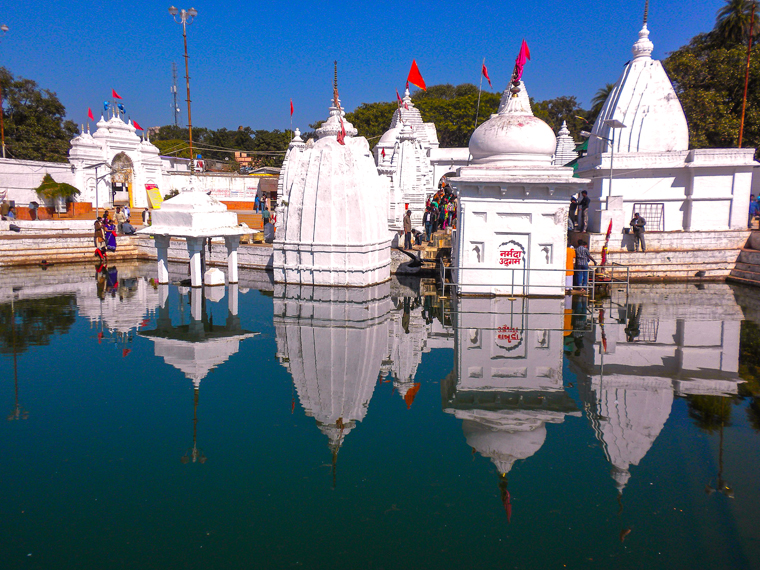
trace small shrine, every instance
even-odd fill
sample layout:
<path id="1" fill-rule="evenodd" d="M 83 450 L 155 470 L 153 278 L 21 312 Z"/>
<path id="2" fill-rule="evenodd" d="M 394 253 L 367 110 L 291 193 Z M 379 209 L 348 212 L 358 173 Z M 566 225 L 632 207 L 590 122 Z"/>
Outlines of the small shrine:
<path id="1" fill-rule="evenodd" d="M 228 269 L 227 280 L 229 284 L 238 283 L 238 251 L 240 236 L 250 232 L 245 226 L 238 225 L 236 213 L 227 211 L 227 206 L 203 192 L 191 188 L 170 199 L 163 202 L 160 209 L 154 211 L 152 215 L 153 224 L 138 231 L 138 234 L 148 235 L 154 238 L 157 251 L 158 281 L 161 285 L 169 283 L 168 262 L 168 249 L 172 237 L 185 238 L 190 259 L 190 278 L 192 287 L 199 287 L 203 285 L 202 262 L 204 246 L 207 240 L 216 237 L 223 237 L 226 245 Z"/>
<path id="2" fill-rule="evenodd" d="M 476 129 L 468 143 L 473 164 L 459 169 L 456 177 L 450 178 L 449 182 L 459 195 L 458 227 L 452 240 L 452 274 L 460 294 L 474 294 L 558 296 L 564 295 L 568 205 L 571 197 L 586 187 L 588 180 L 574 177 L 572 168 L 552 165 L 557 143 L 553 130 L 543 121 L 533 115 L 526 89 L 516 70 L 511 85 L 504 91 L 498 112 Z"/>

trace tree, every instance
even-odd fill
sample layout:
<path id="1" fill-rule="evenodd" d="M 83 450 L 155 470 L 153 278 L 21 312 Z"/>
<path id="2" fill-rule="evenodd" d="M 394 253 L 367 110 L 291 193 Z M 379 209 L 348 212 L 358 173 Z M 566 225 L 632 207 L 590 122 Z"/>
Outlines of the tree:
<path id="1" fill-rule="evenodd" d="M 48 298 L 16 301 L 12 308 L 10 303 L 0 306 L 0 354 L 9 354 L 25 352 L 30 346 L 43 346 L 49 344 L 51 335 L 60 334 L 66 334 L 75 322 L 77 313 L 76 297 L 72 295 L 61 295 Z"/>
<path id="2" fill-rule="evenodd" d="M 607 99 L 616 85 L 613 83 L 607 83 L 605 86 L 599 89 L 591 100 L 592 109 L 588 112 L 594 119 L 589 121 L 593 124 L 600 113 Z"/>
<path id="3" fill-rule="evenodd" d="M 672 53 L 663 63 L 683 107 L 689 125 L 690 145 L 695 148 L 723 148 L 737 146 L 744 87 L 744 77 L 746 62 L 746 47 L 741 45 L 730 47 L 716 47 L 708 34 L 701 34 L 692 39 L 690 44 Z M 750 67 L 748 97 L 744 131 L 744 146 L 757 147 L 760 143 L 760 48 L 753 47 Z"/>
<path id="4" fill-rule="evenodd" d="M 573 138 L 577 140 L 580 136 L 580 130 L 590 130 L 588 124 L 594 121 L 589 119 L 590 112 L 581 108 L 574 96 L 562 96 L 552 99 L 538 102 L 530 101 L 535 115 L 543 120 L 557 133 L 561 127 L 563 122 L 567 122 L 567 126 Z"/>
<path id="5" fill-rule="evenodd" d="M 77 130 L 76 126 L 71 120 L 64 120 L 65 108 L 54 92 L 39 88 L 35 81 L 14 76 L 5 68 L 0 68 L 0 87 L 3 97 L 5 136 L 7 152 L 11 157 L 19 159 L 59 162 L 67 162 L 70 142 Z"/>
<path id="6" fill-rule="evenodd" d="M 49 173 L 46 173 L 41 184 L 36 189 L 37 196 L 48 201 L 65 200 L 77 196 L 81 193 L 77 188 L 69 184 L 56 182 Z"/>
<path id="7" fill-rule="evenodd" d="M 717 12 L 715 28 L 710 34 L 710 38 L 717 46 L 730 47 L 741 44 L 745 46 L 749 37 L 752 7 L 755 6 L 756 18 L 760 16 L 757 12 L 758 10 L 758 4 L 756 0 L 726 0 L 726 4 Z M 754 35 L 757 36 L 757 21 Z"/>

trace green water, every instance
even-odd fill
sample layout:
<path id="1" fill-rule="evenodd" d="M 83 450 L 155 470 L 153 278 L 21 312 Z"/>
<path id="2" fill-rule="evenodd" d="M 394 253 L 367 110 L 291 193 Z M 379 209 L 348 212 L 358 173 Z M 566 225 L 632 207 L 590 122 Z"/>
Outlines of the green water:
<path id="1" fill-rule="evenodd" d="M 172 285 L 160 291 L 147 281 L 153 266 L 120 268 L 117 288 L 90 269 L 54 274 L 32 271 L 6 276 L 0 288 L 0 404 L 10 416 L 0 424 L 0 569 L 157 568 L 760 568 L 760 428 L 758 370 L 757 292 L 724 285 L 634 287 L 627 297 L 618 291 L 602 305 L 527 302 L 448 300 L 421 296 L 419 282 L 395 283 L 349 300 L 334 292 L 274 288 L 264 274 L 241 275 L 241 285 L 214 302 Z"/>

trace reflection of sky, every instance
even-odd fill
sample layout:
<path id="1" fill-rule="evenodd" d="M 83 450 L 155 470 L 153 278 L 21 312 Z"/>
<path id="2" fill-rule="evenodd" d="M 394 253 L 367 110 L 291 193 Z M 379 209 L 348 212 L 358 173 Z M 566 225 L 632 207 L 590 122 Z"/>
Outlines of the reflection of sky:
<path id="1" fill-rule="evenodd" d="M 252 290 L 239 296 L 241 327 L 263 334 L 240 344 L 240 351 L 206 377 L 200 387 L 198 441 L 208 459 L 204 466 L 179 463 L 192 438 L 192 382 L 155 355 L 152 341 L 136 336 L 126 358 L 117 344 L 97 344 L 96 333 L 81 316 L 65 336 L 53 337 L 48 347 L 32 347 L 18 358 L 21 402 L 30 413 L 29 420 L 0 423 L 0 457 L 5 498 L 0 504 L 0 533 L 9 538 L 0 547 L 5 568 L 161 567 L 208 568 L 250 564 L 261 567 L 415 567 L 419 568 L 588 567 L 593 559 L 600 567 L 639 568 L 705 567 L 748 568 L 747 557 L 760 555 L 749 539 L 756 528 L 760 459 L 745 450 L 757 449 L 758 435 L 747 426 L 743 403 L 735 404 L 724 447 L 725 475 L 735 489 L 737 499 L 705 495 L 704 488 L 717 474 L 717 436 L 699 432 L 687 415 L 686 400 L 675 398 L 670 416 L 626 487 L 621 515 L 608 462 L 586 417 L 566 417 L 562 424 L 546 424 L 546 440 L 530 459 L 516 462 L 508 475 L 513 511 L 509 525 L 500 500 L 496 468 L 489 459 L 470 453 L 460 420 L 441 411 L 441 382 L 452 370 L 454 355 L 450 348 L 423 353 L 414 379 L 422 385 L 410 410 L 393 390 L 392 382 L 375 386 L 369 412 L 345 443 L 339 460 L 337 488 L 332 490 L 325 439 L 301 408 L 289 372 L 277 362 L 271 297 Z M 9 413 L 13 405 L 12 356 L 0 357 L 0 394 Z M 216 322 L 225 322 L 227 302 L 206 303 Z M 168 302 L 173 321 L 180 322 L 179 295 L 172 287 Z M 565 361 L 562 375 L 566 386 L 580 381 Z M 566 389 L 582 410 L 577 387 Z M 623 544 L 618 538 L 622 528 L 633 528 Z"/>

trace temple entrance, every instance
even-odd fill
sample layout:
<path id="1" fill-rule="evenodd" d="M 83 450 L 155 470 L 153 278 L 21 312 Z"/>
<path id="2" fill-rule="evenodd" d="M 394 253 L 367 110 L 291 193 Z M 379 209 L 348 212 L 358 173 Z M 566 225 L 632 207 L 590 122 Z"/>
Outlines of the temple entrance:
<path id="1" fill-rule="evenodd" d="M 133 161 L 123 152 L 116 155 L 112 162 L 112 174 L 111 181 L 112 203 L 114 206 L 119 205 L 128 205 L 133 208 L 133 196 L 132 192 L 133 180 Z"/>

